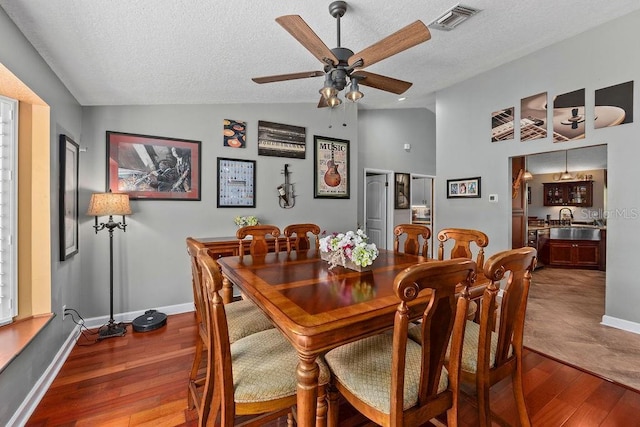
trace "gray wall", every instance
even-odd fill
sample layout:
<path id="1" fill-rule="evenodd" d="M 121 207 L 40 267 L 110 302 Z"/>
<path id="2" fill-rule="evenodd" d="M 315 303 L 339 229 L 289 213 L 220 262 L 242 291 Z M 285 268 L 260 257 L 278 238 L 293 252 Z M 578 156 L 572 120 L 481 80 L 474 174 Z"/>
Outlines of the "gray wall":
<path id="1" fill-rule="evenodd" d="M 191 302 L 193 298 L 190 283 L 190 271 L 185 250 L 184 237 L 235 236 L 236 227 L 232 219 L 238 215 L 256 215 L 262 224 L 274 224 L 282 229 L 288 224 L 298 222 L 314 222 L 329 232 L 353 228 L 356 224 L 357 191 L 354 171 L 358 169 L 357 109 L 352 105 L 340 111 L 341 117 L 339 126 L 329 126 L 329 111 L 310 104 L 252 105 L 194 105 L 103 107 L 84 107 L 82 144 L 89 149 L 83 154 L 80 183 L 84 186 L 80 206 L 87 206 L 91 192 L 105 190 L 105 134 L 106 130 L 197 140 L 202 141 L 201 188 L 202 201 L 132 201 L 133 215 L 127 219 L 127 232 L 116 231 L 114 238 L 116 256 L 114 302 L 116 312 L 127 312 Z M 313 199 L 313 151 L 314 135 L 318 135 L 349 140 L 351 153 L 351 199 Z M 83 295 L 80 305 L 88 317 L 108 313 L 107 282 L 108 237 L 104 232 L 95 235 L 92 228 L 93 218 L 85 216 L 82 224 L 81 239 L 85 261 L 82 268 Z M 216 208 L 216 157 L 226 157 L 257 160 L 256 208 Z M 257 155 L 257 131 L 258 119 L 306 127 L 307 149 L 305 160 Z M 224 147 L 222 133 L 224 118 L 247 122 L 247 147 L 243 149 Z M 297 197 L 294 209 L 279 208 L 276 186 L 284 181 L 282 171 L 285 163 L 290 165 L 290 179 L 295 185 Z"/>
<path id="2" fill-rule="evenodd" d="M 16 27 L 0 7 L 0 62 L 40 96 L 51 108 L 51 169 L 52 173 L 51 186 L 51 243 L 52 286 L 51 291 L 52 309 L 57 315 L 49 324 L 7 368 L 0 373 L 0 425 L 5 425 L 49 364 L 71 331 L 73 324 L 67 321 L 63 328 L 62 316 L 60 312 L 63 301 L 70 305 L 79 305 L 80 257 L 75 257 L 64 263 L 59 262 L 58 241 L 58 200 L 57 196 L 58 176 L 58 135 L 64 133 L 77 141 L 81 132 L 81 110 L 80 106 Z"/>
<path id="3" fill-rule="evenodd" d="M 370 110 L 360 110 L 358 119 L 359 139 L 359 152 L 358 189 L 364 188 L 364 168 L 425 175 L 435 175 L 436 169 L 436 118 L 433 112 L 425 108 L 420 109 Z M 395 224 L 410 222 L 411 216 L 411 210 L 395 210 L 391 223 Z M 362 197 L 358 201 L 358 216 L 360 223 L 364 224 L 364 209 Z M 412 145 L 410 151 L 405 151 L 403 147 L 406 142 Z"/>
<path id="4" fill-rule="evenodd" d="M 554 144 L 549 138 L 522 143 L 518 140 L 490 143 L 491 112 L 516 105 L 518 115 L 520 99 L 546 91 L 549 97 L 582 88 L 586 88 L 586 112 L 592 115 L 595 89 L 635 80 L 634 97 L 637 112 L 640 69 L 640 58 L 637 54 L 637 40 L 640 35 L 640 13 L 636 12 L 616 20 L 613 24 L 602 26 L 441 91 L 437 95 L 436 109 L 437 125 L 437 168 L 439 180 L 476 176 L 482 176 L 482 198 L 469 200 L 447 200 L 443 185 L 436 186 L 437 215 L 439 226 L 479 228 L 492 238 L 486 252 L 490 254 L 510 247 L 511 198 L 509 158 L 513 156 L 573 148 L 604 143 L 608 145 L 608 193 L 607 208 L 612 211 L 618 209 L 618 213 L 609 217 L 607 235 L 606 317 L 639 330 L 640 312 L 637 307 L 640 296 L 636 272 L 629 267 L 637 263 L 637 243 L 640 239 L 639 207 L 640 197 L 635 180 L 629 178 L 629 173 L 636 170 L 640 147 L 637 143 L 639 126 L 637 118 L 634 123 L 594 130 L 592 116 L 588 118 L 585 139 Z M 487 197 L 491 192 L 499 195 L 499 203 L 489 203 Z M 460 121 L 461 116 L 465 118 L 464 125 Z"/>

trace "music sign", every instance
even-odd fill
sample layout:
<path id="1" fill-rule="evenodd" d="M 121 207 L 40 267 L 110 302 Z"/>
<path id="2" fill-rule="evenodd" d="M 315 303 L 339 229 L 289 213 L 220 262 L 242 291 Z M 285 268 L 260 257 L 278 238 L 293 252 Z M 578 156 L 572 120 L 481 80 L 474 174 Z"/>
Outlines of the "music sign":
<path id="1" fill-rule="evenodd" d="M 314 198 L 350 198 L 349 189 L 349 141 L 338 139 L 314 135 Z"/>

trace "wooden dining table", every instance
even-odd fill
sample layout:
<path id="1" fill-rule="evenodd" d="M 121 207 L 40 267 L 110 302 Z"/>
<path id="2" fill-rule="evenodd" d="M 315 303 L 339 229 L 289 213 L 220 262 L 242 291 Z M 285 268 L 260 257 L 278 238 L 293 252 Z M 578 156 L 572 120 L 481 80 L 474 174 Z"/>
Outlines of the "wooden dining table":
<path id="1" fill-rule="evenodd" d="M 299 359 L 297 371 L 297 420 L 299 426 L 311 426 L 316 424 L 316 407 L 319 370 L 316 363 L 317 357 L 330 350 L 344 344 L 391 329 L 393 325 L 395 313 L 400 300 L 394 295 L 393 284 L 395 276 L 404 269 L 419 262 L 439 262 L 426 258 L 385 250 L 381 250 L 370 271 L 359 272 L 338 266 L 332 269 L 327 262 L 321 259 L 318 250 L 311 250 L 273 253 L 254 257 L 247 255 L 218 258 L 218 262 L 224 275 L 233 283 L 267 315 L 291 343 L 298 353 Z M 429 298 L 429 293 L 424 293 L 409 304 L 412 319 L 421 318 Z M 476 283 L 474 287 L 475 294 L 486 284 Z"/>

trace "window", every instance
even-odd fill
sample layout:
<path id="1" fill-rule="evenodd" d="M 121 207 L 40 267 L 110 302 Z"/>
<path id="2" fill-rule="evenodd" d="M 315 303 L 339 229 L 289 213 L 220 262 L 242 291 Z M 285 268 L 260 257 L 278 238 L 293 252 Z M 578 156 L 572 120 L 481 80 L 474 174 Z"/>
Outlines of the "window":
<path id="1" fill-rule="evenodd" d="M 16 168 L 17 138 L 17 101 L 12 99 L 0 96 L 0 325 L 10 323 L 13 317 L 17 315 L 17 241 L 16 237 L 17 223 L 17 172 Z"/>

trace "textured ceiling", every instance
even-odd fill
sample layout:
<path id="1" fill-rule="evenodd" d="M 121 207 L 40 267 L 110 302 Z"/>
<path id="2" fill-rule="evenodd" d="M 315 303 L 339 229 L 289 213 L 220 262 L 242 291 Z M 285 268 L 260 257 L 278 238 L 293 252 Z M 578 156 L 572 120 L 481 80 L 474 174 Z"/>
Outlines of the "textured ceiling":
<path id="1" fill-rule="evenodd" d="M 0 5 L 7 13 L 82 105 L 179 104 L 301 102 L 318 103 L 322 77 L 259 85 L 251 81 L 251 77 L 307 71 L 321 70 L 321 64 L 274 20 L 277 16 L 299 14 L 330 48 L 336 47 L 336 22 L 328 11 L 329 1 L 263 0 L 240 0 L 225 2 L 206 0 L 177 1 L 173 0 L 0 0 Z M 461 4 L 483 10 L 450 33 L 433 30 L 431 40 L 371 66 L 366 70 L 415 83 L 406 93 L 407 100 L 399 103 L 397 95 L 364 87 L 361 108 L 380 108 L 433 107 L 435 91 L 640 8 L 638 0 L 546 0 L 524 1 L 468 0 Z M 341 45 L 357 52 L 418 19 L 427 24 L 455 4 L 455 0 L 406 0 L 398 3 L 385 0 L 351 0 L 346 14 L 341 20 Z"/>

